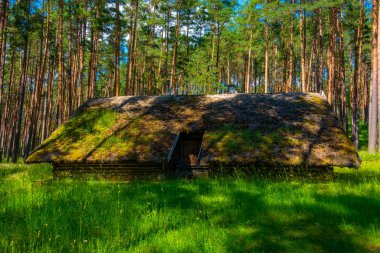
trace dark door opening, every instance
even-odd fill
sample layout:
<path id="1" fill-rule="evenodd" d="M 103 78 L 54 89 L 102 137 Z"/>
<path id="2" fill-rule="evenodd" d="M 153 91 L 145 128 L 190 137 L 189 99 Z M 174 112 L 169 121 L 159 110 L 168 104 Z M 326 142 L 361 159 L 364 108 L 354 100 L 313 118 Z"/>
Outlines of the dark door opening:
<path id="1" fill-rule="evenodd" d="M 188 133 L 180 133 L 179 138 L 173 152 L 171 162 L 173 172 L 178 176 L 192 176 L 192 172 L 193 168 L 198 166 L 199 164 L 201 148 L 204 132 L 192 132 Z"/>

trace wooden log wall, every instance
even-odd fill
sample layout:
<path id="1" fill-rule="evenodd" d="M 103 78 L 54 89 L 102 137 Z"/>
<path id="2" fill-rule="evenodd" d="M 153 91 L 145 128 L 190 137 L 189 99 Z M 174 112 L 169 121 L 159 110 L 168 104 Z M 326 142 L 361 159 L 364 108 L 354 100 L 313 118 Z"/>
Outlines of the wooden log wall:
<path id="1" fill-rule="evenodd" d="M 194 167 L 186 173 L 182 174 L 176 174 L 175 171 L 172 171 L 169 164 L 163 164 L 155 163 L 147 164 L 129 163 L 121 164 L 53 164 L 53 173 L 55 177 L 90 177 L 112 179 L 130 180 L 139 179 L 155 179 L 167 177 L 185 177 L 189 178 L 198 177 L 207 177 L 211 174 L 228 175 L 233 175 L 236 173 L 250 175 L 254 174 L 265 175 L 308 175 L 313 176 L 326 174 L 330 174 L 332 171 L 332 167 L 283 167 L 279 169 L 273 166 L 267 166 L 247 165 L 243 166 L 235 165 L 225 165 L 223 166 L 214 164 L 210 165 L 203 164 Z"/>
<path id="2" fill-rule="evenodd" d="M 162 164 L 156 163 L 149 164 L 127 163 L 122 163 L 118 164 L 53 164 L 53 173 L 55 177 L 69 176 L 80 177 L 84 176 L 88 176 L 111 179 L 113 178 L 118 179 L 131 180 L 141 178 L 158 178 L 164 175 L 164 169 Z"/>
<path id="3" fill-rule="evenodd" d="M 311 176 L 313 177 L 333 173 L 333 167 L 327 166 L 286 166 L 282 165 L 274 166 L 276 165 L 240 164 L 226 164 L 222 165 L 217 163 L 213 163 L 209 165 L 209 173 L 215 175 L 233 175 L 238 174 L 247 175 L 257 175 L 264 176 L 268 175 L 273 176 Z"/>

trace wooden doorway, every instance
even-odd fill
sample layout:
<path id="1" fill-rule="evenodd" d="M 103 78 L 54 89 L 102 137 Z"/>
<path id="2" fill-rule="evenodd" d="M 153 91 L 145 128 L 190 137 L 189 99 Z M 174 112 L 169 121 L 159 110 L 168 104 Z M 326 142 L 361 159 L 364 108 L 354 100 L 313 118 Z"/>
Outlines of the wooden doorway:
<path id="1" fill-rule="evenodd" d="M 192 176 L 193 172 L 193 168 L 198 166 L 200 161 L 201 155 L 201 149 L 204 132 L 191 132 L 189 133 L 180 133 L 180 134 L 173 152 L 171 162 L 172 170 L 176 176 Z"/>

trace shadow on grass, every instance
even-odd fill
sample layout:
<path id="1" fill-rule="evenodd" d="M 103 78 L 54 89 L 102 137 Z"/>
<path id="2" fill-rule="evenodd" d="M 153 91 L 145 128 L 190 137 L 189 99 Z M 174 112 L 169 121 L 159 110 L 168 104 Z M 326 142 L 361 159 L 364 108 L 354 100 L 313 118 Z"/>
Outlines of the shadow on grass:
<path id="1" fill-rule="evenodd" d="M 361 184 L 364 182 L 380 182 L 380 174 L 375 172 L 367 172 L 366 174 L 362 173 L 360 171 L 356 173 L 351 172 L 349 173 L 345 172 L 341 173 L 334 173 L 335 178 L 335 182 L 346 184 L 350 184 L 356 186 Z"/>
<path id="2" fill-rule="evenodd" d="M 277 205 L 277 204 L 268 205 L 262 196 L 254 195 L 246 193 L 235 193 L 234 200 L 246 204 L 240 206 L 240 210 L 237 214 L 240 221 L 246 221 L 245 229 L 237 230 L 228 233 L 227 247 L 229 252 L 245 252 L 255 250 L 273 252 L 287 252 L 291 251 L 300 252 L 365 252 L 369 250 L 354 240 L 355 236 L 343 230 L 341 224 L 343 215 L 346 220 L 355 221 L 361 217 L 361 214 L 369 208 L 375 208 L 374 210 L 380 210 L 380 205 L 369 202 L 364 199 L 351 196 L 338 196 L 334 198 L 320 195 L 315 198 L 320 198 L 321 202 L 319 201 L 315 204 Z M 380 216 L 377 212 L 373 211 L 366 214 L 369 215 L 360 224 L 364 229 L 369 226 L 373 219 L 378 219 Z M 349 210 L 344 214 L 326 207 L 325 204 L 334 206 L 337 205 L 354 209 Z M 355 207 L 351 205 L 354 201 L 363 204 Z M 230 220 L 230 224 L 236 224 L 238 220 Z M 231 219 L 229 216 L 224 218 Z"/>
<path id="3" fill-rule="evenodd" d="M 15 168 L 1 168 L 0 173 L 0 180 L 4 177 L 10 176 L 21 173 L 25 170 L 24 169 L 17 167 Z"/>
<path id="4" fill-rule="evenodd" d="M 250 252 L 254 251 L 277 252 L 364 252 L 371 250 L 366 233 L 374 226 L 379 234 L 380 208 L 380 200 L 370 197 L 370 192 L 348 194 L 347 188 L 363 189 L 355 184 L 364 184 L 367 179 L 350 173 L 342 173 L 335 181 L 325 182 L 317 182 L 273 180 L 268 178 L 255 178 L 248 180 L 228 178 L 219 178 L 211 180 L 172 180 L 161 182 L 140 182 L 124 183 L 96 181 L 54 180 L 50 183 L 23 189 L 17 189 L 4 194 L 5 189 L 0 187 L 0 196 L 6 197 L 5 205 L 0 210 L 0 246 L 0 251 L 8 251 L 12 240 L 16 251 L 43 251 L 44 247 L 57 251 L 81 251 L 81 249 L 95 250 L 100 245 L 111 245 L 114 251 L 128 250 L 145 251 L 181 251 L 174 245 L 185 244 L 188 251 L 198 251 L 201 244 L 205 251 L 218 244 L 227 252 Z M 168 241 L 167 236 L 176 232 L 181 236 L 174 241 Z M 331 190 L 323 190 L 323 187 L 335 187 Z M 337 187 L 345 187 L 342 192 Z"/>

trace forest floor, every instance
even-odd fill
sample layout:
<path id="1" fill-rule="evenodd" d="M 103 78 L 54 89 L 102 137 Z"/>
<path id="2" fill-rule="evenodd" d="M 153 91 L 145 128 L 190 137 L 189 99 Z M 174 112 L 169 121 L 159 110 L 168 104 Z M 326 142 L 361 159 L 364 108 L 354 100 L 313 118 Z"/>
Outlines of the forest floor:
<path id="1" fill-rule="evenodd" d="M 114 182 L 95 180 L 53 179 L 50 165 L 0 164 L 0 252 L 125 252 L 268 252 L 380 252 L 380 155 L 370 155 L 364 151 L 360 152 L 363 162 L 359 170 L 335 169 L 333 178 L 315 179 L 305 177 L 283 178 L 253 177 L 249 179 L 240 177 L 187 180 L 170 180 L 158 182 Z"/>

